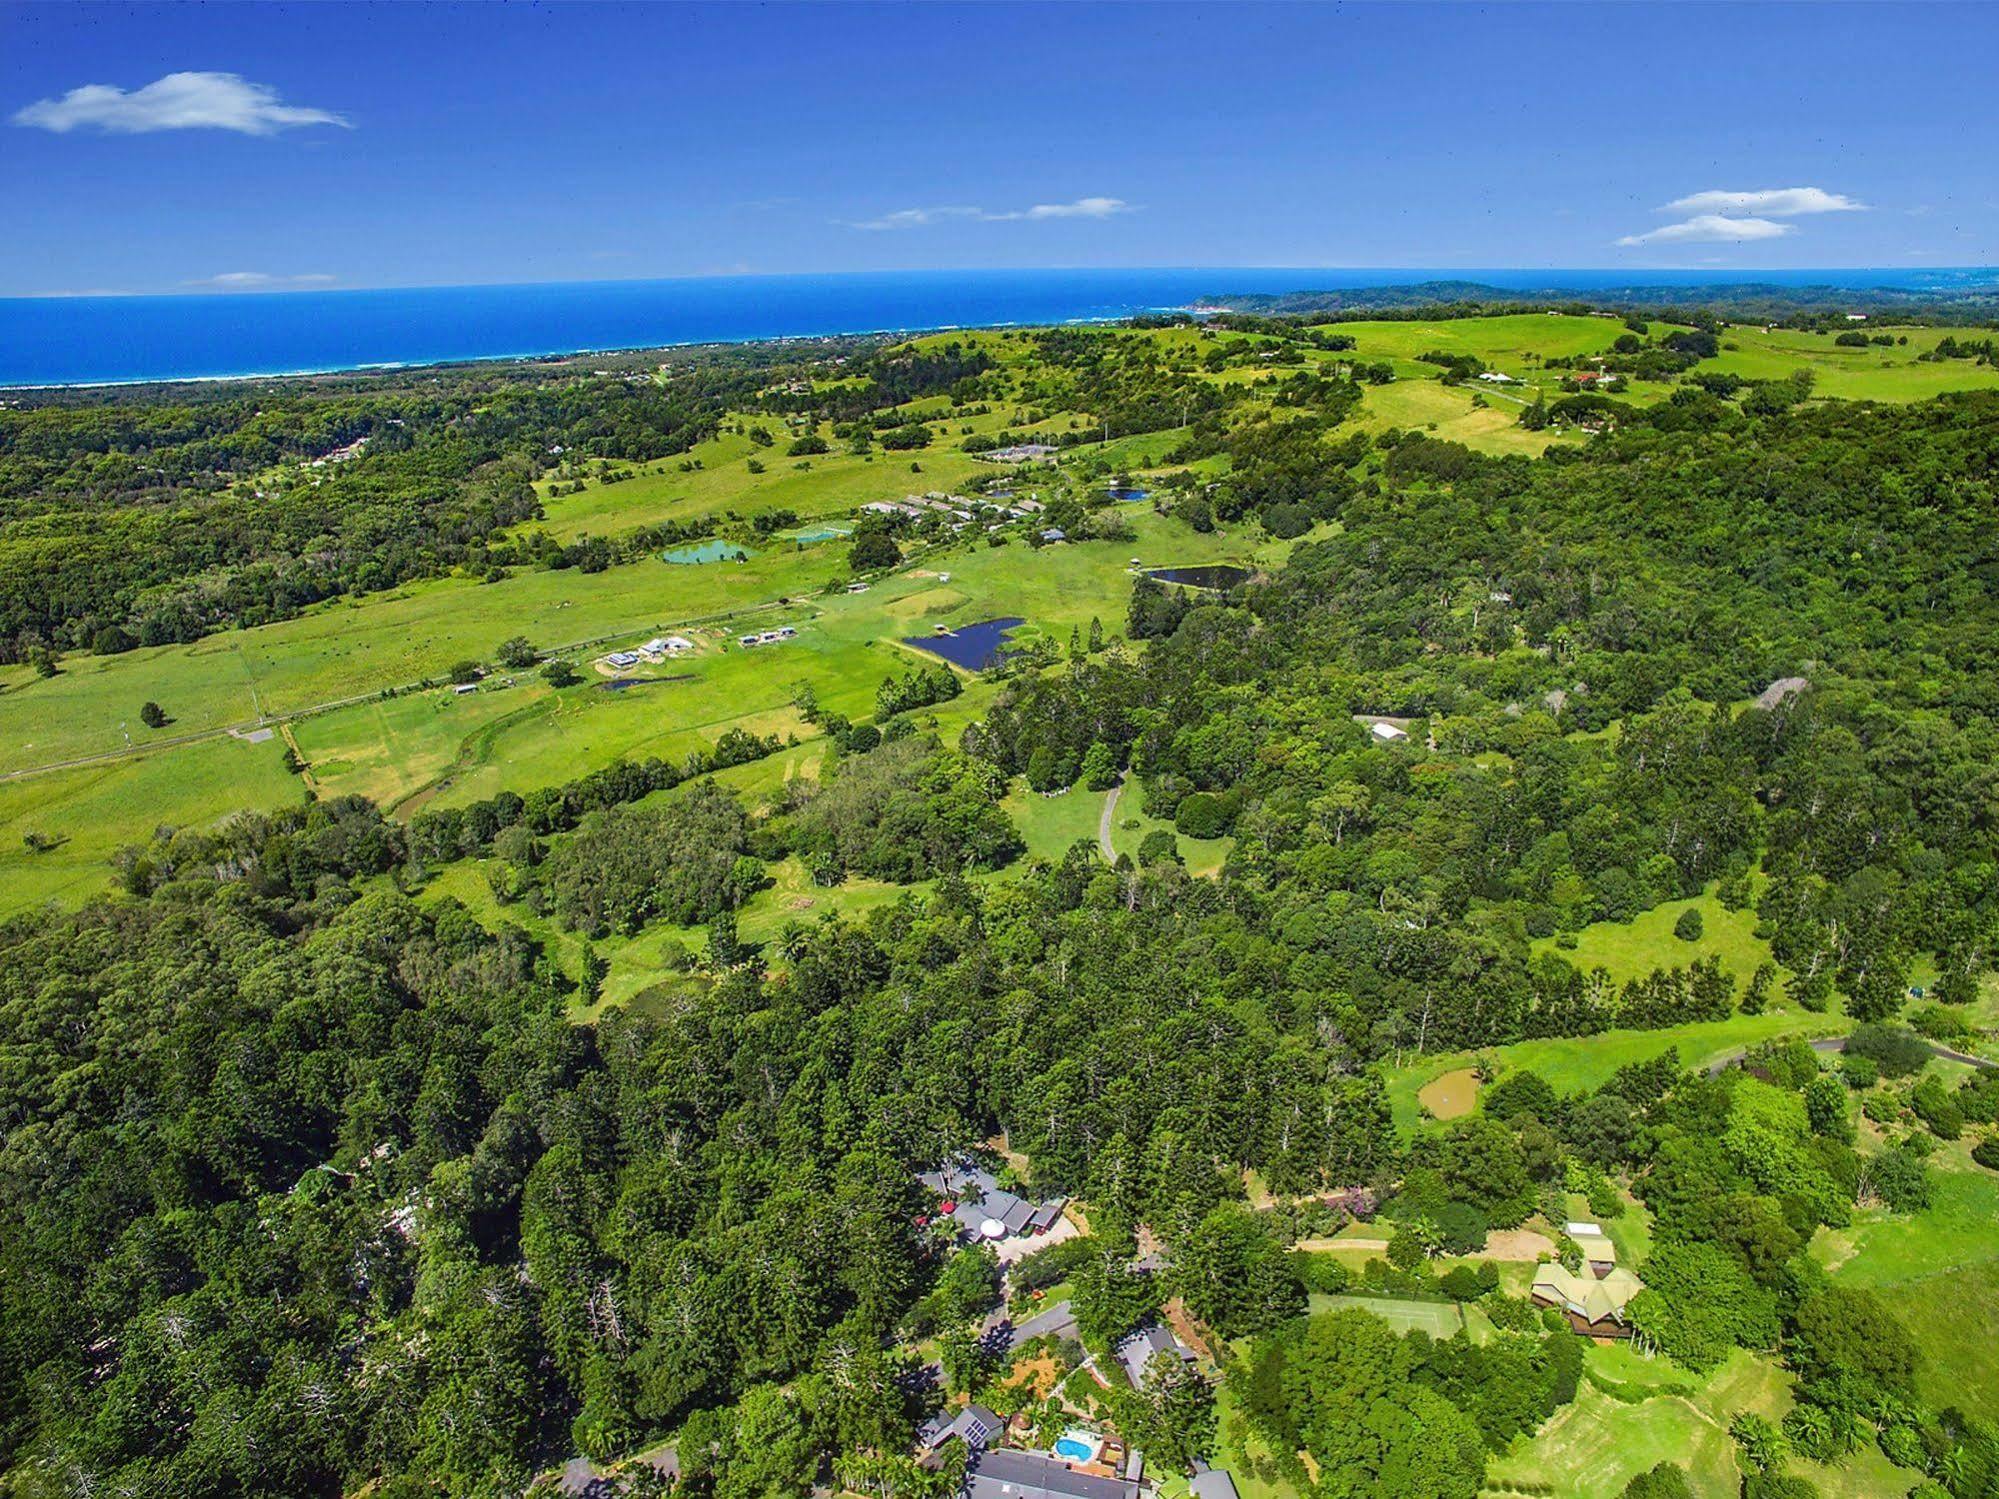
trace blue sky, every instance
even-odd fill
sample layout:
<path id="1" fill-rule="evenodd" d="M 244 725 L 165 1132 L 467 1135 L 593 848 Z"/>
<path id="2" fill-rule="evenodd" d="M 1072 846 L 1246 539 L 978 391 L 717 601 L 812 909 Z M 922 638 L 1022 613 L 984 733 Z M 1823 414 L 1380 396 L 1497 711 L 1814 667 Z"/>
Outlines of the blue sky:
<path id="1" fill-rule="evenodd" d="M 1999 7 L 1894 5 L 806 6 L 61 5 L 0 5 L 0 295 L 449 284 L 758 272 L 1021 266 L 1800 267 L 1979 265 L 1999 262 L 1999 126 L 1989 106 Z"/>

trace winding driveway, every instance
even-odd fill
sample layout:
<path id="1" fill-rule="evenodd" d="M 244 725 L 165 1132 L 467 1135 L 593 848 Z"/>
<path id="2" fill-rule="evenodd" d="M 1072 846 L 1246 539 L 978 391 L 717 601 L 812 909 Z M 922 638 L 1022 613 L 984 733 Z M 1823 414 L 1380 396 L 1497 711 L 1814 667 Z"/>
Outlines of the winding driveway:
<path id="1" fill-rule="evenodd" d="M 1938 1043 L 1925 1041 L 1924 1045 L 1934 1057 L 1984 1069 L 1999 1069 L 1999 1062 L 1962 1052 Z M 1809 1044 L 1812 1050 L 1821 1054 L 1840 1054 L 1846 1049 L 1848 1038 L 1844 1036 L 1814 1038 Z M 1741 1060 L 1746 1054 L 1747 1048 L 1737 1048 L 1710 1063 L 1706 1070 L 1711 1075 L 1717 1074 Z"/>
<path id="2" fill-rule="evenodd" d="M 1117 857 L 1113 847 L 1111 833 L 1116 806 L 1124 786 L 1124 775 L 1108 792 L 1100 818 L 1098 833 L 1099 847 L 1107 863 L 1115 864 Z"/>

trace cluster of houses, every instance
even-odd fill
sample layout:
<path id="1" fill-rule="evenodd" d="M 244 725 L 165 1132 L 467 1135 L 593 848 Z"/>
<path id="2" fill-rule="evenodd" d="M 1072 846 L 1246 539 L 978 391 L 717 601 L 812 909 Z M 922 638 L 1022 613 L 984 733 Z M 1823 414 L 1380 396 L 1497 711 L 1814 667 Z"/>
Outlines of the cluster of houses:
<path id="1" fill-rule="evenodd" d="M 1011 519 L 1019 519 L 1045 509 L 1040 502 L 1033 500 L 1016 500 L 1009 496 L 965 496 L 934 491 L 921 495 L 910 495 L 899 501 L 887 500 L 872 501 L 860 506 L 862 512 L 921 519 L 934 515 L 945 516 L 952 532 L 961 531 L 982 520 L 989 531 Z"/>
<path id="2" fill-rule="evenodd" d="M 1615 1246 L 1599 1225 L 1587 1222 L 1567 1222 L 1564 1233 L 1579 1247 L 1583 1262 L 1581 1271 L 1572 1271 L 1558 1261 L 1538 1265 L 1530 1293 L 1536 1304 L 1561 1310 L 1577 1333 L 1597 1339 L 1627 1339 L 1633 1334 L 1627 1317 L 1628 1304 L 1645 1287 L 1636 1275 L 1617 1264 Z"/>
<path id="3" fill-rule="evenodd" d="M 613 651 L 605 656 L 604 663 L 615 669 L 623 670 L 642 663 L 657 665 L 670 658 L 675 658 L 693 652 L 696 648 L 695 641 L 683 636 L 674 635 L 665 637 L 656 637 L 630 650 Z"/>
<path id="4" fill-rule="evenodd" d="M 1015 444 L 994 449 L 979 455 L 984 461 L 1003 464 L 1013 464 L 1051 460 L 1058 451 L 1053 445 L 1032 442 Z"/>
<path id="5" fill-rule="evenodd" d="M 1063 1437 L 1076 1456 L 996 1445 L 1008 1434 L 1010 1425 L 987 1407 L 973 1403 L 935 1417 L 918 1432 L 919 1458 L 928 1466 L 938 1466 L 954 1441 L 965 1447 L 964 1499 L 1140 1499 L 1143 1460 L 1118 1444 L 1078 1434 Z"/>
<path id="6" fill-rule="evenodd" d="M 798 632 L 794 626 L 783 626 L 774 629 L 752 633 L 747 633 L 738 637 L 738 644 L 745 649 L 780 643 L 796 638 Z"/>

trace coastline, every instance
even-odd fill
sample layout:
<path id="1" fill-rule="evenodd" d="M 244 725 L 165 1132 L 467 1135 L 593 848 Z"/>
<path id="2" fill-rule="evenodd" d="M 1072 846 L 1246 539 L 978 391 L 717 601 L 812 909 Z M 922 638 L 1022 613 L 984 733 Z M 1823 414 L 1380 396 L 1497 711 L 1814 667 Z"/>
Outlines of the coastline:
<path id="1" fill-rule="evenodd" d="M 1178 268 L 875 272 L 223 294 L 0 299 L 0 389 L 19 393 L 267 381 L 470 365 L 632 354 L 642 351 L 1109 322 L 1164 312 L 1212 313 L 1229 300 L 1451 285 L 1525 298 L 1601 296 L 1643 288 L 1762 285 L 1949 297 L 1999 280 L 1988 268 L 1725 271 L 1568 269 L 1280 268 Z"/>

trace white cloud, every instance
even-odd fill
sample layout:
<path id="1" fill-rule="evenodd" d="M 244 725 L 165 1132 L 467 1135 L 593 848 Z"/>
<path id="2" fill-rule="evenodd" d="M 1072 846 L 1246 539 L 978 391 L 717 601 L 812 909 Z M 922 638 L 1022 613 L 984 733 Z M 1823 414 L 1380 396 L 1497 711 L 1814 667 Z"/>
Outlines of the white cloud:
<path id="1" fill-rule="evenodd" d="M 1636 246 L 1654 243 L 1744 242 L 1777 238 L 1791 233 L 1795 226 L 1757 217 L 1733 218 L 1715 214 L 1702 214 L 1684 221 L 1665 225 L 1646 233 L 1623 236 L 1616 243 L 1621 246 Z"/>
<path id="2" fill-rule="evenodd" d="M 1767 218 L 1782 218 L 1823 213 L 1865 210 L 1865 205 L 1845 195 L 1814 187 L 1789 188 L 1745 191 L 1709 190 L 1685 196 L 1666 205 L 1661 211 L 1697 215 L 1755 215 Z"/>
<path id="3" fill-rule="evenodd" d="M 327 273 L 308 273 L 281 275 L 255 271 L 233 271 L 183 282 L 183 286 L 223 290 L 261 290 L 295 288 L 325 285 L 334 282 L 337 278 Z"/>
<path id="4" fill-rule="evenodd" d="M 1114 197 L 1090 196 L 1063 203 L 1039 204 L 1023 209 L 993 211 L 974 206 L 956 205 L 914 208 L 895 211 L 875 219 L 853 223 L 850 227 L 874 231 L 919 228 L 953 220 L 983 222 L 1041 221 L 1076 218 L 1103 219 L 1134 210 L 1129 203 Z"/>
<path id="5" fill-rule="evenodd" d="M 1744 242 L 1773 239 L 1791 233 L 1797 226 L 1780 220 L 1833 212 L 1865 211 L 1867 206 L 1846 195 L 1814 186 L 1740 191 L 1708 190 L 1684 196 L 1663 206 L 1658 212 L 1685 214 L 1685 218 L 1649 231 L 1625 236 L 1615 242 L 1626 247 L 1657 243 Z"/>
<path id="6" fill-rule="evenodd" d="M 1037 204 L 1022 213 L 1000 216 L 1038 220 L 1081 217 L 1100 219 L 1128 211 L 1129 205 L 1118 198 L 1095 196 L 1082 198 L 1064 204 Z"/>
<path id="7" fill-rule="evenodd" d="M 274 87 L 248 81 L 233 72 L 175 72 L 130 92 L 114 85 L 92 84 L 73 89 L 59 98 L 38 100 L 13 114 L 13 123 L 63 133 L 84 128 L 115 134 L 134 134 L 209 127 L 264 137 L 286 128 L 313 125 L 350 126 L 345 117 L 328 110 L 282 104 Z"/>

